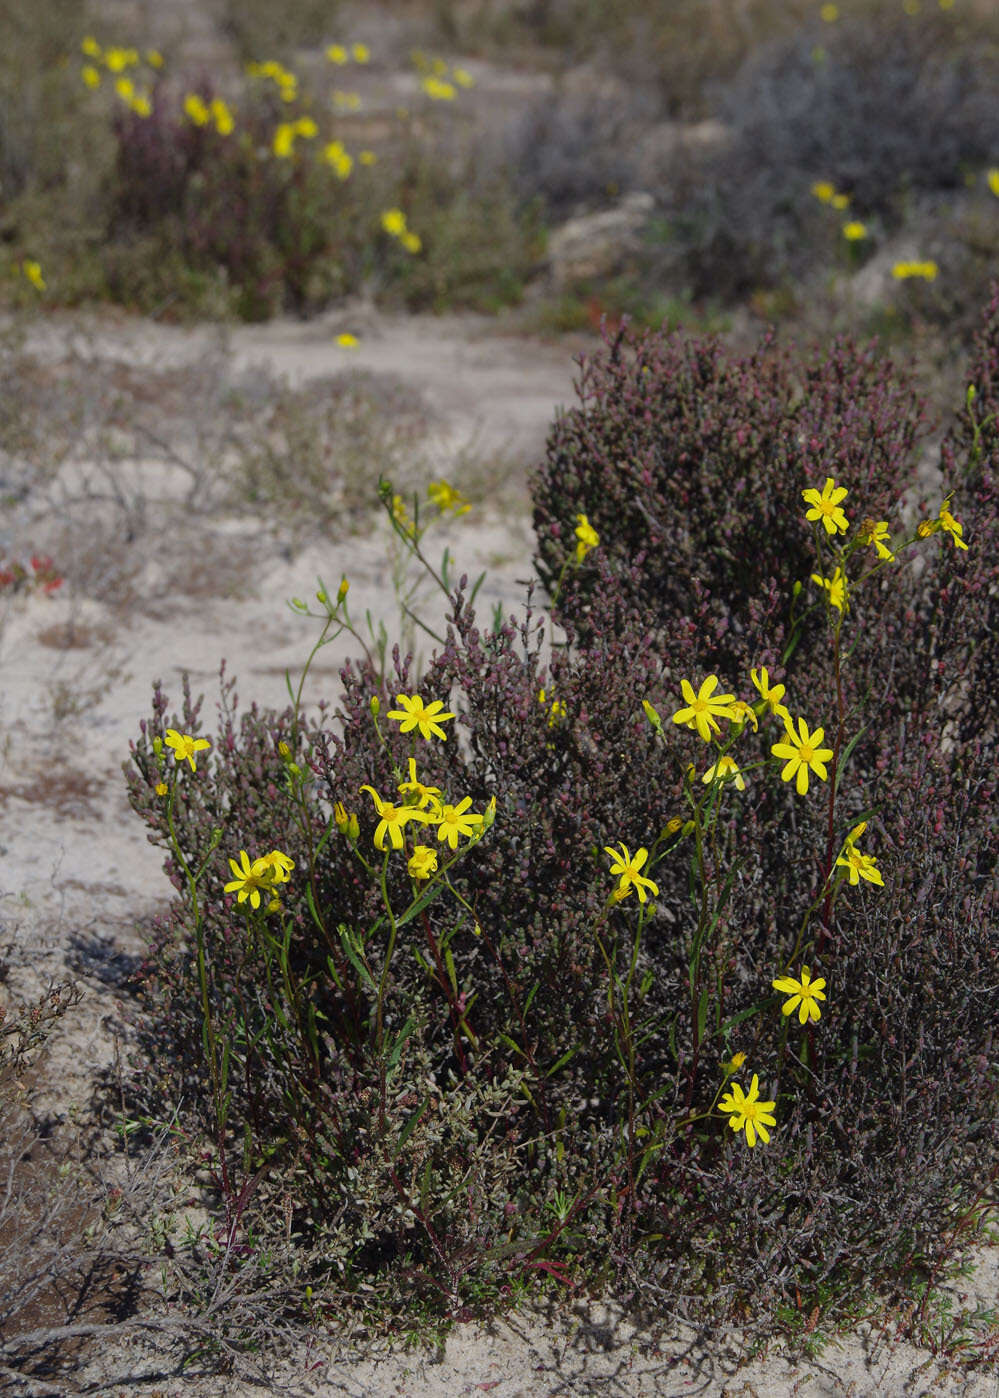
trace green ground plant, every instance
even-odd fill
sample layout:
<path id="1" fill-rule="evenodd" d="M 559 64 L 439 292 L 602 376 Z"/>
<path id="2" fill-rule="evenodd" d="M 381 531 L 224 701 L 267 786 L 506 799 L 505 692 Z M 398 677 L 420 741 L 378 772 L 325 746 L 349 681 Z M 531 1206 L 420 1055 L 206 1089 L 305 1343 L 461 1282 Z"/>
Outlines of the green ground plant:
<path id="1" fill-rule="evenodd" d="M 788 1307 L 832 1325 L 874 1294 L 898 1302 L 920 1277 L 931 1292 L 981 1225 L 997 1168 L 992 996 L 996 982 L 994 575 L 997 300 L 988 314 L 934 501 L 907 513 L 922 426 L 919 406 L 891 366 L 848 344 L 802 363 L 767 346 L 735 366 L 716 347 L 618 335 L 584 379 L 582 405 L 556 422 L 535 491 L 544 603 L 477 625 L 466 581 L 431 565 L 424 540 L 427 512 L 459 511 L 465 502 L 438 482 L 420 516 L 385 483 L 381 496 L 394 537 L 449 598 L 447 628 L 421 673 L 401 650 L 374 645 L 349 615 L 349 580 L 291 608 L 319 632 L 286 711 L 238 710 L 233 681 L 223 681 L 218 734 L 204 737 L 200 703 L 186 688 L 176 713 L 159 686 L 128 768 L 130 799 L 163 852 L 177 895 L 155 932 L 143 985 L 150 1072 L 133 1086 L 146 1111 L 176 1113 L 211 1178 L 212 1233 L 234 1268 L 259 1262 L 281 1238 L 300 1249 L 284 1305 L 320 1324 L 354 1314 L 466 1316 L 539 1286 L 616 1289 L 635 1304 L 688 1309 L 716 1323 L 767 1318 Z M 359 646 L 336 700 L 307 711 L 300 700 L 313 657 L 346 630 Z"/>

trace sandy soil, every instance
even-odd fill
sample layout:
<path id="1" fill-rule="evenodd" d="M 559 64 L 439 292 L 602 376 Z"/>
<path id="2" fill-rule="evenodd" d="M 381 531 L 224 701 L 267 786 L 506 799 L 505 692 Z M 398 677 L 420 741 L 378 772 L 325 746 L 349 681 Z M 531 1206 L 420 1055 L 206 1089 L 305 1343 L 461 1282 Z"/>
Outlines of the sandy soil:
<path id="1" fill-rule="evenodd" d="M 0 523 L 0 544 L 21 554 L 51 550 L 70 579 L 58 593 L 14 598 L 0 615 L 0 941 L 10 944 L 8 993 L 24 993 L 72 970 L 87 987 L 86 999 L 55 1034 L 46 1084 L 35 1102 L 65 1120 L 82 1108 L 95 1075 L 111 1063 L 122 1021 L 121 985 L 142 944 L 139 926 L 170 894 L 160 860 L 127 807 L 120 769 L 158 677 L 177 698 L 182 670 L 208 695 L 209 732 L 219 661 L 226 656 L 244 702 L 284 703 L 286 670 L 300 666 L 315 631 L 288 611 L 285 599 L 312 594 L 317 574 L 334 583 L 349 576 L 354 616 L 372 615 L 397 630 L 384 523 L 376 520 L 367 532 L 289 540 L 269 514 L 187 500 L 190 477 L 167 460 L 124 448 L 109 469 L 127 483 L 121 502 L 71 502 L 64 474 L 34 484 Z M 488 497 L 471 514 L 440 529 L 437 550 L 448 544 L 461 570 L 489 569 L 482 605 L 518 606 L 530 569 L 531 539 L 524 482 L 556 408 L 571 403 L 574 365 L 568 348 L 505 336 L 475 318 L 394 319 L 357 307 L 324 320 L 235 329 L 214 361 L 212 373 L 300 383 L 358 371 L 403 383 L 425 404 L 424 427 L 411 441 L 425 479 L 446 476 Z M 747 1364 L 739 1342 L 707 1347 L 677 1325 L 654 1337 L 605 1307 L 569 1304 L 558 1315 L 521 1315 L 490 1328 L 460 1326 L 439 1354 L 338 1355 L 325 1337 L 281 1379 L 280 1391 L 313 1395 L 410 1395 L 414 1398 L 483 1393 L 505 1398 L 582 1394 L 820 1395 L 829 1394 L 998 1395 L 999 1383 L 991 1377 L 942 1369 L 927 1353 L 862 1330 L 830 1345 L 819 1360 L 795 1364 L 775 1353 Z M 165 367 L 203 363 L 212 334 L 108 316 L 97 320 L 54 318 L 30 328 L 29 345 L 55 383 L 70 370 L 66 346 L 85 342 L 94 376 L 111 364 L 130 366 L 133 395 L 146 376 L 153 396 Z M 146 1343 L 107 1347 L 85 1374 L 92 1393 L 168 1395 L 255 1392 L 251 1383 L 179 1375 Z M 959 1304 L 993 1304 L 999 1280 L 999 1250 L 986 1251 Z M 339 665 L 355 646 L 339 642 L 320 658 L 307 698 L 335 697 Z M 334 337 L 348 327 L 363 338 L 349 358 Z M 87 486 L 87 461 L 72 458 L 60 470 Z M 93 536 L 102 554 L 103 571 L 87 556 Z"/>

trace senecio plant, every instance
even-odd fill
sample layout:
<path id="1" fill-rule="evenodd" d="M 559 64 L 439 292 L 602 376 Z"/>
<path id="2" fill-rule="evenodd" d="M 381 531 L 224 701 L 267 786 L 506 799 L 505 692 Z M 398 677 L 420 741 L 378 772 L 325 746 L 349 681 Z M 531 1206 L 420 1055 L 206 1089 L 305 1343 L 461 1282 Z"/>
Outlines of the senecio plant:
<path id="1" fill-rule="evenodd" d="M 583 381 L 597 390 L 554 426 L 534 490 L 545 603 L 477 625 L 467 580 L 429 562 L 425 537 L 434 518 L 464 515 L 468 502 L 440 482 L 422 511 L 383 482 L 381 496 L 395 548 L 448 597 L 447 623 L 424 667 L 352 621 L 346 580 L 291 608 L 320 631 L 286 711 L 239 710 L 232 681 L 223 677 L 219 731 L 208 749 L 190 692 L 175 715 L 160 688 L 133 754 L 130 797 L 165 852 L 178 897 L 155 931 L 145 976 L 147 1069 L 132 1086 L 150 1116 L 173 1111 L 200 1164 L 210 1164 L 218 1222 L 208 1235 L 233 1269 L 258 1268 L 288 1309 L 320 1325 L 354 1309 L 454 1317 L 539 1287 L 597 1288 L 716 1320 L 836 1317 L 920 1291 L 922 1303 L 978 1228 L 997 1157 L 994 1056 L 996 718 L 979 678 L 995 672 L 995 391 L 999 310 L 980 343 L 960 424 L 945 443 L 946 489 L 912 517 L 902 509 L 922 424 L 918 401 L 873 352 L 842 345 L 799 366 L 766 347 L 739 365 L 712 346 L 618 339 Z M 334 707 L 303 705 L 305 678 L 324 644 L 347 631 L 357 641 Z M 729 442 L 742 476 L 726 494 Z M 415 598 L 399 564 L 400 598 Z"/>

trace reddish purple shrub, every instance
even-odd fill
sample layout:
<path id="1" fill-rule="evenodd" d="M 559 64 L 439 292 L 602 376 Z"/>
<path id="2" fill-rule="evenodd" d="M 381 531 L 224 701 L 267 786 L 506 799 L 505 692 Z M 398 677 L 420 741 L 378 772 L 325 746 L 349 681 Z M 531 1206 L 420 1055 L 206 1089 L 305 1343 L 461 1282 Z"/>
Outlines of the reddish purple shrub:
<path id="1" fill-rule="evenodd" d="M 589 369 L 583 409 L 556 424 L 537 494 L 542 574 L 554 589 L 580 512 L 589 514 L 602 540 L 580 568 L 566 571 L 557 609 L 569 639 L 552 649 L 545 612 L 531 607 L 493 631 L 480 629 L 459 588 L 445 642 L 420 678 L 397 652 L 384 680 L 366 662 L 346 666 L 338 709 L 295 726 L 289 713 L 237 712 L 226 686 L 219 739 L 174 806 L 175 832 L 188 860 L 208 859 L 199 892 L 211 1003 L 229 1052 L 227 1128 L 214 1139 L 228 1172 L 228 1226 L 260 1240 L 283 1227 L 282 1199 L 306 1251 L 301 1280 L 354 1297 L 373 1285 L 387 1305 L 430 1301 L 453 1316 L 519 1275 L 616 1280 L 637 1300 L 696 1306 L 717 1319 L 796 1301 L 834 1314 L 856 1297 L 934 1279 L 978 1221 L 981 1192 L 996 1173 L 996 1076 L 992 1061 L 999 945 L 996 935 L 996 726 L 961 727 L 980 699 L 954 685 L 983 656 L 991 557 L 936 536 L 919 545 L 924 566 L 888 568 L 852 596 L 839 665 L 833 664 L 827 615 L 787 600 L 814 567 L 800 491 L 830 474 L 850 485 L 849 507 L 891 518 L 923 424 L 903 382 L 869 352 L 841 345 L 800 365 L 767 347 L 735 365 L 716 347 L 647 340 Z M 482 810 L 496 797 L 496 823 L 451 871 L 451 884 L 401 924 L 383 1009 L 391 1053 L 378 1053 L 377 988 L 361 957 L 389 942 L 378 893 L 330 814 L 338 802 L 358 814 L 359 849 L 370 852 L 377 817 L 363 785 L 390 794 L 415 747 L 384 714 L 398 695 L 418 691 L 456 711 L 448 740 L 415 743 L 421 779 Z M 700 794 L 707 750 L 697 735 L 670 722 L 681 679 L 718 671 L 739 696 L 751 698 L 747 667 L 761 662 L 786 673 L 791 708 L 832 733 L 842 692 L 841 786 L 815 780 L 806 798 L 781 781 L 768 751 L 778 732 L 764 717 L 736 740 L 749 787 L 724 794 L 710 842 L 697 856 L 684 784 Z M 154 1082 L 169 1081 L 191 1127 L 213 1133 L 191 902 L 171 856 L 179 897 L 153 944 L 145 991 Z M 223 888 L 238 849 L 289 851 L 297 866 L 285 890 L 287 976 Z M 778 1107 L 771 1143 L 751 1150 L 709 1108 L 736 1049 Z M 829 983 L 819 1025 L 784 1021 L 772 989 L 810 915 L 802 959 Z M 167 701 L 159 692 L 129 774 L 131 801 L 160 845 L 168 841 L 152 739 L 166 729 Z M 605 846 L 649 847 L 658 894 L 638 944 L 635 898 L 614 904 Z M 827 868 L 859 819 L 885 878 L 822 901 Z M 628 1059 L 603 957 L 632 968 Z M 388 857 L 384 880 L 393 908 L 411 900 L 403 853 Z M 947 447 L 956 472 L 986 471 L 958 429 Z M 199 709 L 187 695 L 171 726 L 199 732 Z M 951 639 L 941 623 L 955 598 L 969 630 Z M 983 401 L 995 324 L 994 311 L 979 352 Z M 664 715 L 664 739 L 656 738 L 641 709 L 649 697 Z M 695 968 L 690 938 L 706 916 L 712 933 Z M 287 763 L 310 773 L 302 807 Z"/>

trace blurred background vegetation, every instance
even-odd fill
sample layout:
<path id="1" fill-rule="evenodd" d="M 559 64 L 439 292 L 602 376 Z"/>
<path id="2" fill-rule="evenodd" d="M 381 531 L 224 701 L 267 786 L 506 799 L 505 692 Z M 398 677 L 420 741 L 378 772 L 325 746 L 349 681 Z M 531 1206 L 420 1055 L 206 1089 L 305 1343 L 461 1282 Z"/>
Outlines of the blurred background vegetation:
<path id="1" fill-rule="evenodd" d="M 358 293 L 383 305 L 434 310 L 517 308 L 523 327 L 550 332 L 596 328 L 603 318 L 758 331 L 761 321 L 877 333 L 943 355 L 967 337 L 997 264 L 999 244 L 999 15 L 987 0 L 841 0 L 393 0 L 362 6 L 327 0 L 212 0 L 212 4 L 0 0 L 0 269 L 3 301 L 65 305 L 107 300 L 167 318 L 312 314 Z M 183 106 L 190 94 L 225 104 L 235 123 L 231 134 L 193 123 Z M 298 121 L 301 127 L 290 156 L 275 155 L 277 127 Z M 402 210 L 412 245 L 384 231 L 383 213 Z M 295 79 L 290 86 L 247 71 L 262 62 Z M 326 151 L 336 141 L 349 160 L 336 171 Z"/>

